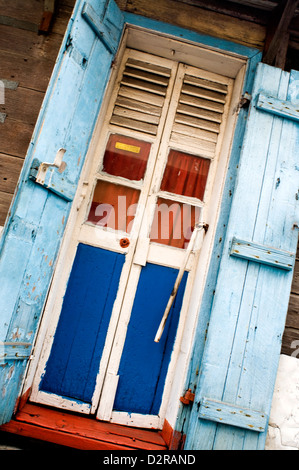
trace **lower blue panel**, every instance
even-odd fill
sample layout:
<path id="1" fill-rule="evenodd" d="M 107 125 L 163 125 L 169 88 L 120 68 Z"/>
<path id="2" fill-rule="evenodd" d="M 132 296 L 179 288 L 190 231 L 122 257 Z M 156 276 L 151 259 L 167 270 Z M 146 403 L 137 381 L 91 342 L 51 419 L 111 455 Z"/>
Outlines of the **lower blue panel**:
<path id="1" fill-rule="evenodd" d="M 112 309 L 116 297 L 120 276 L 125 259 L 124 255 L 93 247 L 87 245 L 79 244 L 67 288 L 59 321 L 55 335 L 51 353 L 40 386 L 41 390 L 49 392 L 90 403 L 93 393 Z"/>
<path id="2" fill-rule="evenodd" d="M 129 324 L 124 348 L 119 370 L 119 381 L 113 410 L 148 414 L 158 414 L 161 402 L 166 376 L 175 338 L 187 277 L 187 273 L 185 273 L 165 327 L 163 334 L 159 343 L 154 342 L 155 335 L 161 320 L 176 279 L 178 271 L 174 269 L 148 263 L 141 271 L 139 282 Z"/>

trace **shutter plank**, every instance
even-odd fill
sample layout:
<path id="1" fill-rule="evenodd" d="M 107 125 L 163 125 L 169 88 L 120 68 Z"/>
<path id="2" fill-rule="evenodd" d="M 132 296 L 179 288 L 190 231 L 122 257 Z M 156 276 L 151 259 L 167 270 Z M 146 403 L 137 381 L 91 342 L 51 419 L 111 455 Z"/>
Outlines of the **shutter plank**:
<path id="1" fill-rule="evenodd" d="M 132 58 L 128 58 L 127 63 L 127 65 L 133 66 L 134 68 L 142 70 L 149 71 L 156 74 L 167 77 L 170 77 L 171 71 L 171 70 L 165 67 L 150 63 L 151 62 L 146 62 L 138 60 Z"/>
<path id="2" fill-rule="evenodd" d="M 179 133 L 173 132 L 172 131 L 171 138 L 171 142 L 181 144 L 183 140 L 183 142 L 185 142 L 190 146 L 196 149 L 200 149 L 201 155 L 208 158 L 213 158 L 215 155 L 216 145 L 215 143 L 197 138 L 192 137 L 189 135 L 183 135 Z"/>
<path id="3" fill-rule="evenodd" d="M 145 71 L 140 70 L 132 68 L 133 67 L 126 67 L 124 73 L 124 75 L 130 77 L 138 79 L 140 79 L 159 85 L 168 87 L 168 82 L 169 82 L 168 78 L 163 76 Z"/>
<path id="4" fill-rule="evenodd" d="M 221 123 L 222 118 L 222 114 L 217 112 L 209 111 L 205 109 L 198 107 L 186 105 L 179 103 L 177 110 L 178 113 L 187 115 L 192 116 L 203 119 L 219 123 Z"/>
<path id="5" fill-rule="evenodd" d="M 116 116 L 122 117 L 149 123 L 158 125 L 159 123 L 159 116 L 155 116 L 147 113 L 138 112 L 130 109 L 122 108 L 124 107 L 115 106 L 113 113 Z"/>
<path id="6" fill-rule="evenodd" d="M 186 125 L 197 128 L 213 132 L 218 134 L 220 130 L 220 125 L 216 123 L 212 122 L 208 120 L 200 119 L 195 117 L 189 116 L 183 114 L 177 113 L 175 118 L 175 122 L 177 123 Z"/>
<path id="7" fill-rule="evenodd" d="M 156 135 L 157 131 L 157 126 L 149 123 L 143 122 L 128 118 L 115 115 L 113 115 L 110 121 L 111 124 L 143 132 L 153 135 Z"/>
<path id="8" fill-rule="evenodd" d="M 180 103 L 201 108 L 223 114 L 224 108 L 223 104 L 211 101 L 207 99 L 201 98 L 200 98 L 182 93 L 180 99 Z"/>
<path id="9" fill-rule="evenodd" d="M 119 92 L 119 96 L 121 96 L 127 98 L 131 98 L 135 100 L 161 107 L 163 106 L 164 101 L 164 97 L 150 93 L 140 90 L 131 88 L 126 86 L 121 86 Z"/>
<path id="10" fill-rule="evenodd" d="M 196 137 L 200 139 L 209 141 L 215 143 L 217 142 L 217 134 L 213 132 L 206 131 L 202 129 L 189 126 L 183 124 L 175 123 L 173 126 L 173 132 L 180 134 L 181 134 L 192 137 Z"/>
<path id="11" fill-rule="evenodd" d="M 122 84 L 136 89 L 159 95 L 164 97 L 166 94 L 166 90 L 164 86 L 158 85 L 141 80 L 125 76 L 124 76 L 122 80 Z"/>
<path id="12" fill-rule="evenodd" d="M 225 95 L 221 93 L 216 92 L 203 88 L 193 86 L 184 84 L 182 88 L 183 93 L 201 98 L 205 98 L 210 100 L 213 101 L 221 103 L 225 103 Z"/>
<path id="13" fill-rule="evenodd" d="M 141 102 L 131 99 L 124 98 L 120 96 L 118 96 L 116 101 L 115 104 L 119 106 L 146 114 L 152 114 L 152 115 L 160 117 L 161 115 L 161 109 L 160 107 Z"/>
<path id="14" fill-rule="evenodd" d="M 225 94 L 227 94 L 227 86 L 223 84 L 201 78 L 196 77 L 189 75 L 186 74 L 184 78 L 184 83 L 191 85 L 199 86 L 200 87 L 209 89 L 213 91 L 219 92 Z"/>

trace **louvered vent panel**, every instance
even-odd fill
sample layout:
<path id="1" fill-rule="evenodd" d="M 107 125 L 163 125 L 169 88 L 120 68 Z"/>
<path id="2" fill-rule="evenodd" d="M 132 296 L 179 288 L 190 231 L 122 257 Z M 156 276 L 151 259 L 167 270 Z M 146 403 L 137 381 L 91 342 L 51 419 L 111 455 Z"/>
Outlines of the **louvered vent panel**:
<path id="1" fill-rule="evenodd" d="M 212 156 L 215 152 L 221 122 L 227 93 L 227 85 L 186 74 L 184 78 L 172 132 L 172 140 L 176 142 L 180 142 L 183 136 L 189 143 L 200 147 L 208 156 Z"/>
<path id="2" fill-rule="evenodd" d="M 165 98 L 171 72 L 168 68 L 137 60 L 129 57 L 126 64 L 112 116 L 110 122 L 111 124 L 147 133 L 148 134 L 156 135 Z"/>

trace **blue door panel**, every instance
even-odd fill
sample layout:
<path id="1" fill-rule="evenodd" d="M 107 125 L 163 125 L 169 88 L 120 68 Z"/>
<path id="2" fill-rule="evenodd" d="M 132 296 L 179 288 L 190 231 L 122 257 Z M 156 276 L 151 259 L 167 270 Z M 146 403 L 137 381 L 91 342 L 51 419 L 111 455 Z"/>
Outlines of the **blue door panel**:
<path id="1" fill-rule="evenodd" d="M 161 339 L 159 343 L 154 342 L 155 335 L 174 285 L 178 271 L 172 268 L 152 264 L 148 264 L 142 269 L 131 315 L 122 357 L 119 369 L 119 381 L 113 410 L 149 414 L 158 414 L 161 402 L 166 376 L 177 328 L 187 276 L 186 272 L 183 278 L 179 290 L 169 316 Z"/>
<path id="2" fill-rule="evenodd" d="M 49 392 L 90 403 L 93 393 L 112 309 L 116 297 L 120 276 L 125 259 L 124 255 L 86 245 L 79 244 L 67 288 L 59 321 L 55 335 L 50 357 L 46 365 L 46 369 L 40 385 L 40 390 Z"/>

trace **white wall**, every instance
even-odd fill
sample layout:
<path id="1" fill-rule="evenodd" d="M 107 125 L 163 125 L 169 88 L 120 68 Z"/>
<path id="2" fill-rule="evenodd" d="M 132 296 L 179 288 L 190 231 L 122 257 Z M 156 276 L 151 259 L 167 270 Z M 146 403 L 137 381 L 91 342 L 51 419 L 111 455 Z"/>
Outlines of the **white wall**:
<path id="1" fill-rule="evenodd" d="M 267 440 L 265 450 L 299 450 L 299 359 L 291 356 L 281 355 L 277 377 L 270 416 Z"/>

